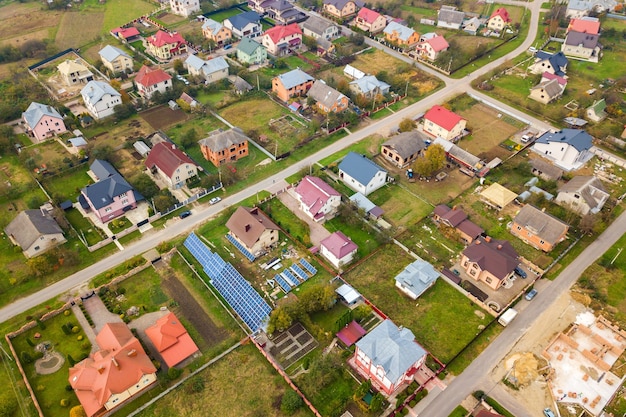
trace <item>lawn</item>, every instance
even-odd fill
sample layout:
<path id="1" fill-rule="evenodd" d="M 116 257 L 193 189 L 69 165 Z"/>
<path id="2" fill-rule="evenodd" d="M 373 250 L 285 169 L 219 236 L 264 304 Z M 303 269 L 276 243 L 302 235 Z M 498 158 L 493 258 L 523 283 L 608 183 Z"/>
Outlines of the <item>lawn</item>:
<path id="1" fill-rule="evenodd" d="M 101 35 L 105 16 L 104 11 L 92 12 L 94 11 L 71 11 L 63 14 L 55 40 L 55 45 L 61 50 L 68 48 L 78 48 L 92 41 Z"/>
<path id="2" fill-rule="evenodd" d="M 354 221 L 345 219 L 340 215 L 324 223 L 325 228 L 332 233 L 337 231 L 341 231 L 353 241 L 358 247 L 357 256 L 364 257 L 368 255 L 379 247 L 382 236 L 366 222 L 357 218 L 354 219 Z"/>
<path id="3" fill-rule="evenodd" d="M 319 161 L 320 165 L 327 166 L 335 163 L 339 163 L 349 152 L 355 152 L 364 155 L 368 155 L 370 158 L 380 153 L 380 145 L 387 139 L 380 135 L 373 135 L 351 145 Z"/>
<path id="4" fill-rule="evenodd" d="M 93 182 L 87 173 L 89 166 L 88 162 L 81 165 L 71 168 L 63 172 L 59 172 L 57 175 L 45 177 L 41 182 L 46 190 L 55 200 L 60 201 L 70 200 L 75 202 L 80 194 L 80 190 Z"/>
<path id="5" fill-rule="evenodd" d="M 65 212 L 66 218 L 78 233 L 85 238 L 89 246 L 91 246 L 101 241 L 106 237 L 105 233 L 92 223 L 89 219 L 85 218 L 79 210 L 75 208 L 71 208 Z"/>
<path id="6" fill-rule="evenodd" d="M 277 198 L 273 198 L 260 206 L 266 214 L 278 225 L 297 240 L 310 243 L 310 234 L 309 227 L 305 222 L 300 219 L 287 207 Z"/>
<path id="7" fill-rule="evenodd" d="M 412 250 L 423 259 L 429 262 L 437 268 L 450 267 L 456 260 L 457 254 L 461 252 L 464 248 L 464 244 L 457 238 L 445 235 L 435 225 L 429 217 L 417 223 L 409 225 L 406 230 L 400 235 L 395 238 L 397 239 Z"/>
<path id="8" fill-rule="evenodd" d="M 156 311 L 162 307 L 166 307 L 170 298 L 164 292 L 161 286 L 161 278 L 154 268 L 149 267 L 111 287 L 101 299 L 108 300 L 112 308 L 112 312 L 118 314 L 123 314 L 130 308 L 134 306 L 139 307 L 138 315 L 131 318 L 134 319 L 144 313 Z M 117 296 L 122 294 L 122 298 Z"/>
<path id="9" fill-rule="evenodd" d="M 479 326 L 485 326 L 490 320 L 491 316 L 478 308 L 475 304 L 446 282 L 441 279 L 415 302 L 411 300 L 396 290 L 394 277 L 413 260 L 396 245 L 386 245 L 376 255 L 376 262 L 362 263 L 345 275 L 345 279 L 393 320 L 396 324 L 405 326 L 413 331 L 417 341 L 442 362 L 447 363 L 467 345 L 479 333 Z"/>
<path id="10" fill-rule="evenodd" d="M 367 197 L 384 210 L 383 218 L 397 227 L 401 227 L 415 223 L 425 217 L 432 212 L 433 206 L 428 202 L 423 197 L 409 189 L 405 188 L 405 184 L 388 184 Z"/>
<path id="11" fill-rule="evenodd" d="M 112 29 L 123 25 L 156 9 L 156 5 L 146 0 L 107 0 L 104 20 L 102 30 L 103 33 L 107 33 Z"/>

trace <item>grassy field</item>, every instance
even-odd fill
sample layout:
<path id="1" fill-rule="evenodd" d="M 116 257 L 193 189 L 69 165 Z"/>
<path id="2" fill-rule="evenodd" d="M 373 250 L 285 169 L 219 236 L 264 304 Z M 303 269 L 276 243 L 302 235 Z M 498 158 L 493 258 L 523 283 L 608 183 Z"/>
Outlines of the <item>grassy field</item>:
<path id="1" fill-rule="evenodd" d="M 278 199 L 274 198 L 261 205 L 262 208 L 266 214 L 271 217 L 273 221 L 295 238 L 304 242 L 310 242 L 310 237 L 309 226 L 303 221 L 296 216 Z"/>
<path id="2" fill-rule="evenodd" d="M 416 194 L 400 185 L 389 184 L 378 190 L 368 198 L 384 210 L 383 217 L 397 227 L 400 227 L 415 223 L 429 214 L 432 210 L 433 206 L 426 202 Z"/>

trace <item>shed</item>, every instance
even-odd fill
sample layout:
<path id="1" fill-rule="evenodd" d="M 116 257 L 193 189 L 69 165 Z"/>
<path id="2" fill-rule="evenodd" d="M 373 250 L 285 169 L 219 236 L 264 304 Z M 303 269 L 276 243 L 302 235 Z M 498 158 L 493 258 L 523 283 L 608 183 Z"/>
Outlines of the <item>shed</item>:
<path id="1" fill-rule="evenodd" d="M 82 136 L 78 136 L 70 139 L 68 141 L 73 147 L 78 148 L 84 147 L 87 146 L 87 141 Z"/>
<path id="2" fill-rule="evenodd" d="M 488 204 L 494 207 L 500 211 L 502 209 L 515 200 L 517 194 L 509 190 L 498 183 L 494 183 L 480 193 L 481 198 Z"/>
<path id="3" fill-rule="evenodd" d="M 367 333 L 366 330 L 355 321 L 354 320 L 347 325 L 337 333 L 337 338 L 344 344 L 348 347 L 352 346 L 355 343 L 360 339 Z"/>
<path id="4" fill-rule="evenodd" d="M 136 141 L 133 145 L 134 149 L 143 157 L 146 157 L 149 153 L 151 149 L 148 145 L 142 141 Z"/>
<path id="5" fill-rule="evenodd" d="M 347 284 L 343 284 L 335 290 L 335 291 L 344 302 L 349 305 L 353 305 L 357 303 L 361 299 L 361 295 L 354 288 Z"/>

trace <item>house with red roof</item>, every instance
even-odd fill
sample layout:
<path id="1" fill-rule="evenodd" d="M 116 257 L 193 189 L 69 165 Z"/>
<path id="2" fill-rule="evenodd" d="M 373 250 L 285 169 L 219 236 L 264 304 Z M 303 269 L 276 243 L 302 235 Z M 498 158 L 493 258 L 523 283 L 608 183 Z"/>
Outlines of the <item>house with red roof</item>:
<path id="1" fill-rule="evenodd" d="M 276 26 L 265 31 L 262 36 L 261 43 L 267 50 L 271 54 L 275 56 L 281 56 L 289 54 L 292 49 L 299 49 L 302 43 L 302 31 L 300 27 L 296 22 L 285 26 Z"/>
<path id="2" fill-rule="evenodd" d="M 336 214 L 341 202 L 341 194 L 334 189 L 320 178 L 307 175 L 301 181 L 295 189 L 296 197 L 300 205 L 300 209 L 317 222 L 332 218 Z"/>
<path id="3" fill-rule="evenodd" d="M 69 369 L 69 382 L 88 417 L 111 410 L 132 399 L 156 382 L 156 368 L 142 347 L 139 341 L 123 322 L 106 324 L 98 334 L 96 340 L 99 350 Z"/>
<path id="4" fill-rule="evenodd" d="M 421 36 L 416 46 L 416 53 L 423 59 L 431 61 L 435 61 L 438 57 L 440 53 L 447 51 L 449 47 L 448 43 L 443 36 L 435 33 L 428 33 Z"/>
<path id="5" fill-rule="evenodd" d="M 508 241 L 504 240 L 498 240 L 487 237 L 479 237 L 469 246 L 462 252 L 461 266 L 468 275 L 473 279 L 484 283 L 494 290 L 500 288 L 514 274 L 514 270 L 518 265 L 518 254 Z"/>
<path id="6" fill-rule="evenodd" d="M 566 32 L 572 31 L 581 33 L 585 33 L 594 35 L 598 35 L 600 32 L 600 22 L 598 18 L 590 17 L 584 17 L 576 19 L 571 19 Z"/>
<path id="7" fill-rule="evenodd" d="M 423 128 L 424 132 L 434 137 L 440 137 L 446 140 L 450 141 L 460 137 L 465 129 L 467 121 L 460 116 L 440 105 L 436 105 L 427 111 L 424 117 Z"/>
<path id="8" fill-rule="evenodd" d="M 503 6 L 494 11 L 487 21 L 487 27 L 492 30 L 500 32 L 506 27 L 510 25 L 512 21 L 507 10 Z"/>
<path id="9" fill-rule="evenodd" d="M 149 67 L 144 64 L 137 74 L 134 80 L 138 94 L 144 99 L 149 100 L 155 92 L 164 93 L 172 87 L 172 77 L 163 70 L 157 67 Z"/>
<path id="10" fill-rule="evenodd" d="M 355 19 L 355 24 L 358 28 L 362 30 L 373 34 L 382 31 L 386 27 L 387 23 L 386 19 L 383 15 L 368 8 L 364 7 L 359 10 L 359 11 Z"/>
<path id="11" fill-rule="evenodd" d="M 174 56 L 187 52 L 187 47 L 186 42 L 180 34 L 176 32 L 167 32 L 160 29 L 157 33 L 151 36 L 146 39 L 146 51 L 161 61 L 168 61 Z"/>
<path id="12" fill-rule="evenodd" d="M 154 325 L 149 327 L 145 330 L 146 334 L 151 341 L 165 363 L 169 367 L 176 366 L 199 351 L 197 346 L 180 321 L 174 313 L 170 312 L 156 321 Z"/>
<path id="13" fill-rule="evenodd" d="M 129 42 L 134 40 L 141 35 L 140 34 L 139 30 L 135 27 L 123 28 L 122 27 L 111 30 L 111 33 L 116 36 L 120 39 Z"/>
<path id="14" fill-rule="evenodd" d="M 175 144 L 168 142 L 159 142 L 151 150 L 145 162 L 145 166 L 150 170 L 152 174 L 164 180 L 170 189 L 177 189 L 183 187 L 189 179 L 197 176 L 197 164 L 188 157 L 184 152 L 177 148 Z"/>
<path id="15" fill-rule="evenodd" d="M 336 269 L 340 269 L 351 262 L 356 254 L 359 247 L 348 237 L 340 231 L 332 233 L 332 234 L 320 242 L 320 254 L 330 262 Z"/>

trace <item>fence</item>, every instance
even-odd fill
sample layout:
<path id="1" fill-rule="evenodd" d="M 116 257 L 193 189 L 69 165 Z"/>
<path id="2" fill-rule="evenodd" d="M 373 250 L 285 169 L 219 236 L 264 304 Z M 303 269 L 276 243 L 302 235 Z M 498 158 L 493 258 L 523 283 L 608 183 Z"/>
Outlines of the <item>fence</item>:
<path id="1" fill-rule="evenodd" d="M 29 70 L 33 70 L 40 66 L 41 66 L 54 60 L 62 56 L 71 52 L 73 52 L 77 55 L 78 55 L 77 51 L 73 48 L 69 48 L 63 51 L 62 51 L 32 65 L 27 67 Z"/>

